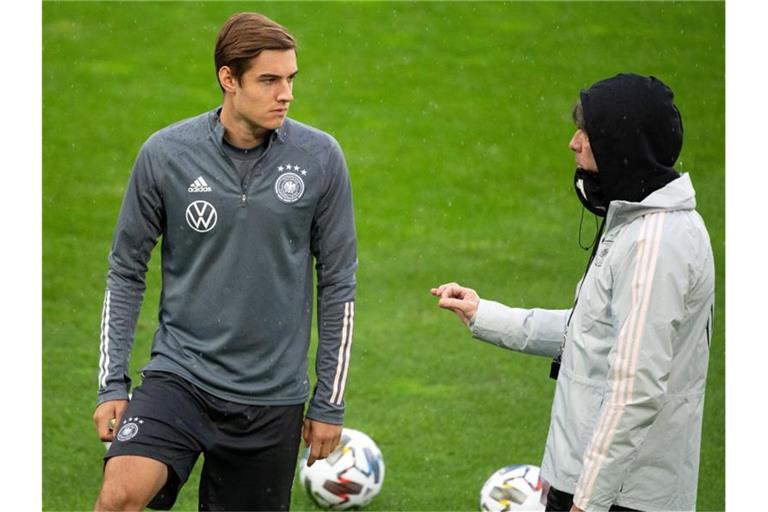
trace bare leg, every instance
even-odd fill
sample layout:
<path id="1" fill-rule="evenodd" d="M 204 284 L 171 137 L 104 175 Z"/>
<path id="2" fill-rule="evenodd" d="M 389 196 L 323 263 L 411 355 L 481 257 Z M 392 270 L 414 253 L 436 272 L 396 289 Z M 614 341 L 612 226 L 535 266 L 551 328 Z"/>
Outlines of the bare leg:
<path id="1" fill-rule="evenodd" d="M 98 498 L 94 507 L 94 511 L 142 510 L 164 485 L 168 476 L 168 469 L 164 463 L 147 457 L 126 455 L 112 457 L 108 460 L 105 468 L 103 484 Z"/>

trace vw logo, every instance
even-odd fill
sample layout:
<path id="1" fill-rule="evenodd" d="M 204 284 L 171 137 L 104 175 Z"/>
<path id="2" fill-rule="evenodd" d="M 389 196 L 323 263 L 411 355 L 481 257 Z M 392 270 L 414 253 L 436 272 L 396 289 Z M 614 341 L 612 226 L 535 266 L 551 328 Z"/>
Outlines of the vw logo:
<path id="1" fill-rule="evenodd" d="M 202 233 L 207 232 L 213 229 L 217 222 L 217 213 L 214 207 L 206 201 L 198 200 L 191 203 L 186 210 L 186 219 L 189 226 L 194 230 Z"/>

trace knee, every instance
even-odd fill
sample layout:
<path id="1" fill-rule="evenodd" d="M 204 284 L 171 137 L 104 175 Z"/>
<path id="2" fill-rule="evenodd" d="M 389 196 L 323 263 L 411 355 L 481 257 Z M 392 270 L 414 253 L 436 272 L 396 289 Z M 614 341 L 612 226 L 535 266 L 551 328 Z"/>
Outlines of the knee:
<path id="1" fill-rule="evenodd" d="M 161 489 L 167 478 L 167 469 L 165 464 L 155 460 L 138 456 L 116 456 L 109 459 L 105 468 L 103 484 L 94 509 L 111 511 L 124 510 L 141 510 L 147 505 L 155 494 Z"/>
<path id="2" fill-rule="evenodd" d="M 105 481 L 99 494 L 94 510 L 97 511 L 114 511 L 141 510 L 147 505 L 142 498 L 131 492 L 127 486 L 117 482 L 113 482 Z"/>

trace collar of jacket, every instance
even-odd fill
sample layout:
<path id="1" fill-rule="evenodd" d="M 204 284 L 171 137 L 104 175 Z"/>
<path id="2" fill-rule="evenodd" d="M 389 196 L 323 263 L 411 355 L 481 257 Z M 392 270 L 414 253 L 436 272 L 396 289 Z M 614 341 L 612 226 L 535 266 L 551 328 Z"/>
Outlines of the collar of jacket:
<path id="1" fill-rule="evenodd" d="M 216 145 L 223 151 L 224 129 L 223 125 L 219 120 L 219 116 L 222 108 L 221 106 L 208 112 L 208 124 L 211 137 Z M 270 135 L 270 144 L 277 139 L 284 143 L 286 142 L 288 134 L 290 122 L 290 119 L 286 118 L 282 126 L 274 131 Z"/>
<path id="2" fill-rule="evenodd" d="M 640 202 L 632 202 L 620 200 L 612 201 L 609 206 L 606 222 L 605 232 L 619 225 L 631 222 L 636 218 L 646 214 L 661 211 L 692 210 L 696 208 L 695 192 L 688 173 L 684 173 L 678 178 L 670 182 L 663 187 L 650 194 Z"/>

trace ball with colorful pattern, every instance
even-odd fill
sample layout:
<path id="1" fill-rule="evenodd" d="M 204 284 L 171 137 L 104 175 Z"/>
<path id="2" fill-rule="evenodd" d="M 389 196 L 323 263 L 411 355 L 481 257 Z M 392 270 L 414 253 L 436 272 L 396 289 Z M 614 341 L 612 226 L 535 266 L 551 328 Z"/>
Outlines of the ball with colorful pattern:
<path id="1" fill-rule="evenodd" d="M 316 504 L 323 508 L 338 510 L 363 507 L 369 504 L 381 491 L 384 479 L 385 469 L 382 453 L 374 441 L 369 436 L 359 431 L 344 427 L 339 446 L 325 459 L 316 461 L 311 467 L 306 465 L 309 449 L 305 453 L 299 464 L 299 480 L 301 485 Z"/>

